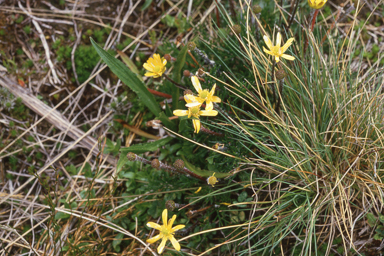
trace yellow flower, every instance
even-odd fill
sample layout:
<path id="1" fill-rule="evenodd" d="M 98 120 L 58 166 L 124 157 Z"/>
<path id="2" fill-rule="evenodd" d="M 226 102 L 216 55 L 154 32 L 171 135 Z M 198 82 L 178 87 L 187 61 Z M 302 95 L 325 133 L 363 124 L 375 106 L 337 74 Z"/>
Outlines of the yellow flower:
<path id="1" fill-rule="evenodd" d="M 194 100 L 200 102 L 201 104 L 205 102 L 204 101 L 206 102 L 206 110 L 212 110 L 213 108 L 213 102 L 220 103 L 221 101 L 222 100 L 218 97 L 217 96 L 213 96 L 214 92 L 215 92 L 216 84 L 214 84 L 210 92 L 206 89 L 202 90 L 202 88 L 198 78 L 196 76 L 192 76 L 191 79 L 194 87 L 200 96 L 196 97 L 193 96 Z M 189 107 L 188 103 L 186 106 Z"/>
<path id="2" fill-rule="evenodd" d="M 154 54 L 152 59 L 152 57 L 150 57 L 147 61 L 147 62 L 143 64 L 143 66 L 148 72 L 144 75 L 149 77 L 153 76 L 154 78 L 161 77 L 164 72 L 165 72 L 166 68 L 165 66 L 167 62 L 164 58 L 161 58 L 159 54 Z"/>
<path id="3" fill-rule="evenodd" d="M 180 245 L 174 237 L 173 235 L 175 231 L 182 229 L 186 226 L 184 225 L 178 225 L 172 228 L 172 226 L 176 218 L 176 215 L 172 215 L 174 216 L 168 221 L 168 212 L 166 208 L 162 213 L 162 215 L 163 225 L 161 226 L 158 224 L 153 222 L 149 222 L 148 221 L 147 226 L 151 228 L 154 228 L 160 231 L 160 232 L 161 233 L 154 237 L 147 240 L 147 242 L 151 244 L 154 243 L 160 239 L 162 239 L 161 243 L 160 244 L 157 249 L 157 250 L 160 255 L 163 251 L 167 240 L 169 239 L 171 242 L 174 248 L 178 251 L 180 251 Z"/>
<path id="4" fill-rule="evenodd" d="M 186 106 L 188 106 L 188 110 L 175 110 L 174 109 L 173 114 L 177 116 L 188 116 L 188 118 L 192 118 L 193 125 L 195 133 L 199 133 L 201 126 L 200 119 L 199 121 L 199 116 L 215 116 L 219 113 L 217 111 L 210 109 L 212 110 L 200 110 L 201 103 L 195 100 L 196 97 L 192 95 L 188 94 L 184 96 L 185 101 L 187 102 Z"/>
<path id="5" fill-rule="evenodd" d="M 315 9 L 319 9 L 323 7 L 327 1 L 328 0 L 308 0 L 308 3 L 310 7 Z"/>
<path id="6" fill-rule="evenodd" d="M 213 175 L 207 178 L 207 182 L 210 186 L 211 184 L 213 188 L 214 186 L 218 181 L 216 177 L 214 176 L 215 174 L 215 172 L 212 174 Z"/>
<path id="7" fill-rule="evenodd" d="M 264 52 L 276 57 L 275 58 L 276 62 L 279 62 L 280 58 L 281 57 L 289 60 L 293 60 L 296 59 L 292 56 L 283 53 L 287 50 L 287 49 L 292 43 L 294 39 L 295 38 L 290 38 L 281 48 L 281 36 L 280 32 L 278 32 L 276 42 L 276 46 L 274 46 L 268 36 L 264 35 L 264 37 L 263 38 L 269 50 L 267 50 L 263 47 Z"/>

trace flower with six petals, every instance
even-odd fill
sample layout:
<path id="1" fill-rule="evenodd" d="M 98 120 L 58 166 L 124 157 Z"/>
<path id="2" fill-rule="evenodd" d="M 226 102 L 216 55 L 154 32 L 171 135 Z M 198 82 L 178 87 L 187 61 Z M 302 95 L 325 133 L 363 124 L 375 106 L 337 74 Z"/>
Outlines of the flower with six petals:
<path id="1" fill-rule="evenodd" d="M 205 102 L 204 101 L 206 102 L 206 110 L 212 110 L 213 108 L 213 102 L 220 103 L 221 101 L 222 100 L 218 97 L 213 95 L 215 91 L 216 85 L 217 84 L 214 84 L 210 92 L 206 89 L 203 90 L 200 83 L 199 79 L 195 76 L 192 76 L 191 79 L 193 85 L 197 92 L 198 92 L 199 96 L 193 98 L 194 100 L 200 102 L 201 104 Z M 185 106 L 189 107 L 188 104 Z"/>
<path id="2" fill-rule="evenodd" d="M 187 102 L 186 106 L 188 107 L 188 110 L 174 110 L 173 113 L 176 116 L 188 116 L 188 118 L 192 118 L 193 125 L 195 133 L 199 133 L 201 126 L 200 119 L 199 121 L 199 116 L 215 116 L 219 113 L 217 111 L 210 109 L 212 110 L 200 110 L 201 102 L 195 100 L 198 98 L 192 95 L 188 94 L 184 96 L 185 101 Z"/>
<path id="3" fill-rule="evenodd" d="M 310 7 L 315 9 L 319 9 L 323 7 L 327 1 L 328 0 L 308 0 L 308 3 Z"/>
<path id="4" fill-rule="evenodd" d="M 162 218 L 163 224 L 162 226 L 156 223 L 152 222 L 147 222 L 147 226 L 151 228 L 155 228 L 161 232 L 157 235 L 147 240 L 147 242 L 152 244 L 161 239 L 163 240 L 161 242 L 157 249 L 157 250 L 160 255 L 163 251 L 165 247 L 165 245 L 168 239 L 170 240 L 174 248 L 178 251 L 180 251 L 180 245 L 173 235 L 177 230 L 183 229 L 186 225 L 178 225 L 172 228 L 172 226 L 176 218 L 176 215 L 172 215 L 174 216 L 168 221 L 168 213 L 167 209 L 164 209 L 162 213 Z"/>
<path id="5" fill-rule="evenodd" d="M 280 58 L 284 58 L 289 60 L 293 60 L 296 59 L 292 56 L 285 54 L 284 53 L 292 43 L 294 39 L 295 38 L 290 38 L 281 48 L 281 35 L 280 32 L 277 33 L 276 44 L 274 47 L 272 43 L 268 36 L 266 36 L 265 34 L 263 38 L 269 50 L 268 50 L 263 47 L 264 52 L 265 52 L 275 57 L 275 61 L 278 62 L 279 62 Z"/>
<path id="6" fill-rule="evenodd" d="M 153 76 L 155 78 L 161 77 L 164 72 L 165 72 L 166 68 L 167 61 L 165 58 L 161 58 L 159 54 L 154 54 L 152 59 L 152 57 L 150 57 L 147 61 L 147 62 L 143 64 L 143 67 L 149 72 L 145 73 L 145 76 L 149 77 Z"/>

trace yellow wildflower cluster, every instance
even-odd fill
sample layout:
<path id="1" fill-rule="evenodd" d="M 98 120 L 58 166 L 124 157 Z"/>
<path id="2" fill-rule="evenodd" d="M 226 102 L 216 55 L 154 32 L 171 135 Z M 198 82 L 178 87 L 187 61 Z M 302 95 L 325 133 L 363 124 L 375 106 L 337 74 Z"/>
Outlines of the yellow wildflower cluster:
<path id="1" fill-rule="evenodd" d="M 201 124 L 198 116 L 215 116 L 219 113 L 213 109 L 213 102 L 219 103 L 222 100 L 218 97 L 213 95 L 215 91 L 216 84 L 212 87 L 211 92 L 205 89 L 203 90 L 200 83 L 198 78 L 195 76 L 191 76 L 192 83 L 198 94 L 198 97 L 191 94 L 185 94 L 184 98 L 187 104 L 184 106 L 188 107 L 188 110 L 176 110 L 172 113 L 177 116 L 188 116 L 188 118 L 192 118 L 193 125 L 195 134 L 196 133 L 200 132 Z M 201 106 L 205 101 L 206 105 L 205 110 L 200 110 Z"/>

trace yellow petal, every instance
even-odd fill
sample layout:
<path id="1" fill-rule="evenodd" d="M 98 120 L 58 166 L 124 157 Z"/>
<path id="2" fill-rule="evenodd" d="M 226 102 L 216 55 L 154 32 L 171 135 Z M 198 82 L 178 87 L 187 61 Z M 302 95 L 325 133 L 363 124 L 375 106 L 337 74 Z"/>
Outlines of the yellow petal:
<path id="1" fill-rule="evenodd" d="M 271 41 L 268 36 L 264 35 L 263 38 L 268 48 L 271 49 L 273 46 Z"/>
<path id="2" fill-rule="evenodd" d="M 221 101 L 221 99 L 220 98 L 216 96 L 212 96 L 211 101 L 213 102 L 220 103 Z"/>
<path id="3" fill-rule="evenodd" d="M 185 228 L 185 225 L 178 225 L 172 228 L 172 233 L 181 229 Z"/>
<path id="4" fill-rule="evenodd" d="M 148 77 L 152 77 L 156 78 L 159 77 L 156 73 L 148 72 L 144 74 L 144 75 Z"/>
<path id="5" fill-rule="evenodd" d="M 149 63 L 144 63 L 143 66 L 146 70 L 153 72 L 153 66 L 148 64 Z"/>
<path id="6" fill-rule="evenodd" d="M 168 219 L 168 213 L 167 209 L 164 209 L 162 213 L 162 217 L 163 225 L 167 225 Z"/>
<path id="7" fill-rule="evenodd" d="M 174 248 L 178 251 L 180 251 L 181 248 L 179 243 L 178 242 L 174 237 L 175 236 L 171 236 L 170 239 L 171 242 Z"/>
<path id="8" fill-rule="evenodd" d="M 203 187 L 199 187 L 194 193 L 196 193 L 196 194 L 200 192 L 202 188 Z"/>
<path id="9" fill-rule="evenodd" d="M 284 54 L 280 57 L 290 60 L 295 60 L 295 57 L 285 54 Z"/>
<path id="10" fill-rule="evenodd" d="M 153 57 L 154 61 L 160 61 L 161 60 L 160 55 L 155 53 L 154 55 L 153 53 Z"/>
<path id="11" fill-rule="evenodd" d="M 192 102 L 185 105 L 185 106 L 189 108 L 199 106 L 203 103 L 197 102 Z"/>
<path id="12" fill-rule="evenodd" d="M 164 66 L 167 64 L 167 60 L 163 58 L 162 57 L 162 62 Z"/>
<path id="13" fill-rule="evenodd" d="M 207 100 L 206 102 L 206 106 L 205 110 L 207 110 L 208 111 L 213 109 L 213 103 L 212 102 Z"/>
<path id="14" fill-rule="evenodd" d="M 280 60 L 279 56 L 275 56 L 275 60 L 277 64 Z"/>
<path id="15" fill-rule="evenodd" d="M 276 46 L 278 46 L 279 49 L 281 45 L 281 36 L 280 32 L 277 33 Z"/>
<path id="16" fill-rule="evenodd" d="M 146 242 L 151 244 L 154 243 L 163 237 L 163 235 L 161 232 L 160 234 L 151 238 L 146 241 Z"/>
<path id="17" fill-rule="evenodd" d="M 172 226 L 176 218 L 176 215 L 172 215 L 174 216 L 169 220 L 168 225 L 168 229 L 171 230 L 172 228 Z"/>
<path id="18" fill-rule="evenodd" d="M 282 46 L 281 51 L 283 53 L 287 50 L 290 45 L 291 47 L 291 45 L 294 40 L 294 38 L 289 38 L 291 39 L 287 39 L 289 40 Z"/>
<path id="19" fill-rule="evenodd" d="M 194 132 L 197 133 L 199 133 L 201 126 L 200 120 L 195 119 L 191 120 L 193 121 Z"/>
<path id="20" fill-rule="evenodd" d="M 201 85 L 199 79 L 198 80 L 197 76 L 192 76 L 191 79 L 193 85 L 195 89 L 199 94 L 200 92 L 201 91 L 202 91 Z"/>
<path id="21" fill-rule="evenodd" d="M 184 116 L 188 115 L 188 112 L 190 111 L 186 110 L 174 110 L 173 113 L 173 115 L 178 116 Z"/>
<path id="22" fill-rule="evenodd" d="M 148 227 L 158 229 L 156 230 L 161 230 L 161 226 L 159 224 L 152 222 L 148 222 L 147 225 Z"/>
<path id="23" fill-rule="evenodd" d="M 214 84 L 211 90 L 210 95 L 213 96 L 215 92 L 216 84 Z"/>
<path id="24" fill-rule="evenodd" d="M 160 255 L 163 251 L 164 250 L 167 239 L 166 236 L 165 238 L 164 236 L 162 241 L 158 247 L 157 252 L 158 250 L 158 252 Z"/>
<path id="25" fill-rule="evenodd" d="M 215 116 L 219 113 L 217 111 L 213 110 L 203 110 L 198 113 L 202 116 Z"/>
<path id="26" fill-rule="evenodd" d="M 264 47 L 263 46 L 263 51 L 268 54 L 272 55 L 276 55 L 274 53 L 268 50 Z"/>

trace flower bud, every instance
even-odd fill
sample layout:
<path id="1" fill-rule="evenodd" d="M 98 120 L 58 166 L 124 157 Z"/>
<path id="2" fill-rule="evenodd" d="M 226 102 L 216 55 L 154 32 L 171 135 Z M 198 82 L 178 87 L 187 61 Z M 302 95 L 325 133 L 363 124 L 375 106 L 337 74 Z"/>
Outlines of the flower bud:
<path id="1" fill-rule="evenodd" d="M 179 159 L 177 159 L 174 164 L 174 166 L 177 170 L 181 170 L 184 169 L 185 165 L 183 160 Z"/>
<path id="2" fill-rule="evenodd" d="M 240 34 L 241 32 L 241 26 L 236 24 L 237 25 L 232 26 L 232 28 L 235 33 L 236 34 Z"/>
<path id="3" fill-rule="evenodd" d="M 158 159 L 153 159 L 151 162 L 151 166 L 154 168 L 159 169 L 160 165 L 160 163 Z"/>
<path id="4" fill-rule="evenodd" d="M 208 177 L 207 180 L 208 185 L 212 185 L 213 188 L 214 186 L 218 181 L 216 177 L 214 175 L 216 174 L 214 173 L 213 172 L 212 176 Z"/>
<path id="5" fill-rule="evenodd" d="M 277 79 L 280 80 L 284 79 L 286 76 L 287 75 L 283 69 L 281 69 L 275 72 L 277 73 L 275 74 Z"/>
<path id="6" fill-rule="evenodd" d="M 167 200 L 165 204 L 166 209 L 169 211 L 173 211 L 176 207 L 176 205 L 174 201 L 172 200 Z"/>
<path id="7" fill-rule="evenodd" d="M 252 10 L 254 14 L 258 14 L 261 13 L 262 9 L 259 5 L 258 6 L 257 4 L 253 6 L 252 9 Z"/>
<path id="8" fill-rule="evenodd" d="M 169 54 L 166 54 L 162 57 L 165 59 L 169 62 L 170 62 L 172 58 Z"/>
<path id="9" fill-rule="evenodd" d="M 188 50 L 192 51 L 196 48 L 196 44 L 195 43 L 191 41 L 190 43 L 189 41 L 187 45 L 188 49 Z"/>
<path id="10" fill-rule="evenodd" d="M 127 155 L 127 159 L 130 161 L 135 161 L 137 156 L 135 153 L 131 152 L 130 151 Z"/>
<path id="11" fill-rule="evenodd" d="M 184 69 L 183 74 L 185 77 L 190 77 L 191 75 L 190 71 L 189 70 L 185 70 Z"/>

